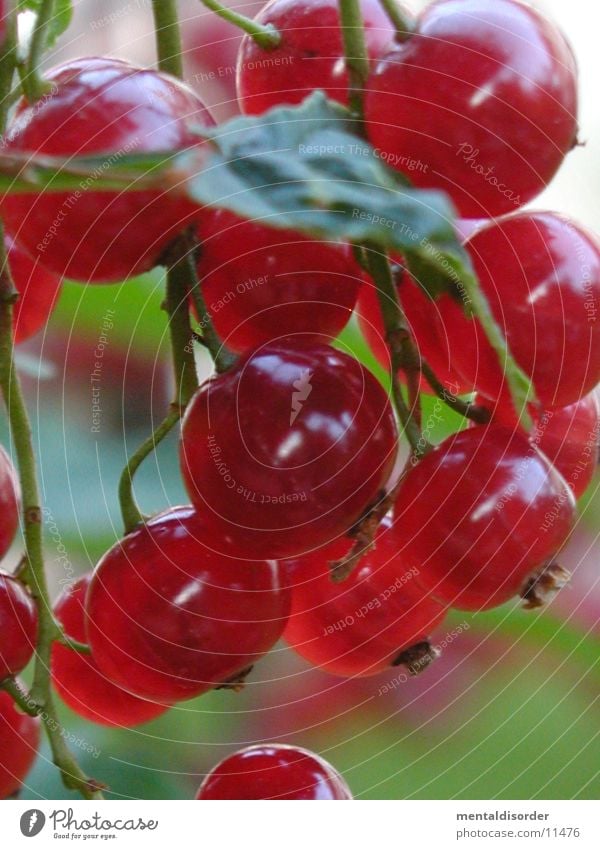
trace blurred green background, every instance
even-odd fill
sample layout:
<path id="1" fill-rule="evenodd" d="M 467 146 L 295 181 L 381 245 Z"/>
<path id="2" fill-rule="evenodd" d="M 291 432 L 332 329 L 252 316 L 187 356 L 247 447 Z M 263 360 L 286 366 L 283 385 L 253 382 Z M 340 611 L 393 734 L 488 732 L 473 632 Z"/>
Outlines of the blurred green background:
<path id="1" fill-rule="evenodd" d="M 342 771 L 359 799 L 440 798 L 598 798 L 600 787 L 600 672 L 600 585 L 598 579 L 600 499 L 596 481 L 582 504 L 579 523 L 563 561 L 574 573 L 573 583 L 543 612 L 523 612 L 514 604 L 477 616 L 455 613 L 435 636 L 443 651 L 441 658 L 418 678 L 407 681 L 399 670 L 364 680 L 341 680 L 312 669 L 281 644 L 254 671 L 243 693 L 220 691 L 180 705 L 156 721 L 136 730 L 108 730 L 82 721 L 64 709 L 64 718 L 74 749 L 88 774 L 108 785 L 114 798 L 192 798 L 202 776 L 221 758 L 242 745 L 263 740 L 293 743 L 318 751 Z M 74 575 L 89 570 L 121 533 L 115 487 L 126 457 L 161 419 L 171 393 L 159 272 L 117 287 L 65 286 L 58 309 L 45 331 L 19 354 L 40 460 L 42 492 L 48 512 L 46 543 L 48 569 L 54 594 Z M 598 157 L 600 118 L 592 86 L 597 67 L 594 27 L 586 27 L 587 8 L 581 0 L 574 0 L 567 10 L 557 2 L 541 4 L 568 30 L 578 54 L 583 78 L 582 136 L 592 142 L 574 154 L 545 198 L 535 205 L 564 209 L 597 228 L 600 224 Z M 78 2 L 74 28 L 62 41 L 57 58 L 86 53 L 108 52 L 144 62 L 152 62 L 151 16 L 144 3 Z M 185 501 L 176 460 L 175 434 L 141 467 L 135 487 L 145 512 L 156 511 Z M 44 747 L 22 793 L 25 798 L 68 798 Z M 100 383 L 101 410 L 98 431 L 93 432 L 91 376 L 107 310 L 112 310 Z M 356 330 L 351 326 L 342 340 L 377 370 Z M 460 424 L 451 413 L 435 424 L 436 441 Z M 203 27 L 208 19 L 196 1 L 181 5 Z M 121 10 L 110 23 L 92 26 L 97 21 Z M 6 445 L 8 437 L 2 423 L 0 437 Z"/>

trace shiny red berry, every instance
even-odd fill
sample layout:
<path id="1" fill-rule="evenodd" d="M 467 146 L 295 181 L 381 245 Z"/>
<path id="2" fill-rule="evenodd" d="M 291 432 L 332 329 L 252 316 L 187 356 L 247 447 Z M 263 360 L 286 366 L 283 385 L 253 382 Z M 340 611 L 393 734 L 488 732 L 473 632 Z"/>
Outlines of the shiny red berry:
<path id="1" fill-rule="evenodd" d="M 416 570 L 407 570 L 398 552 L 402 543 L 387 518 L 380 527 L 375 540 L 375 548 L 363 557 L 347 579 L 341 583 L 331 581 L 330 563 L 341 559 L 348 551 L 348 541 L 335 543 L 315 553 L 286 564 L 292 571 L 292 610 L 284 635 L 287 642 L 305 659 L 331 673 L 342 676 L 363 676 L 375 674 L 398 662 L 403 652 L 427 641 L 432 631 L 444 618 L 445 608 L 426 593 L 415 580 Z"/>
<path id="2" fill-rule="evenodd" d="M 336 770 L 322 758 L 307 750 L 298 747 L 272 744 L 248 746 L 224 759 L 208 774 L 200 786 L 196 798 L 202 800 L 352 800 L 352 794 L 346 783 Z"/>
<path id="3" fill-rule="evenodd" d="M 5 236 L 10 270 L 13 282 L 19 296 L 13 308 L 14 343 L 18 344 L 30 338 L 45 326 L 58 299 L 61 288 L 61 278 L 50 272 L 38 261 L 31 259 L 10 237 Z"/>
<path id="4" fill-rule="evenodd" d="M 109 726 L 132 727 L 146 722 L 164 713 L 168 708 L 164 705 L 137 698 L 116 685 L 101 672 L 92 655 L 84 654 L 55 641 L 52 651 L 52 683 L 64 702 L 79 715 L 90 721 Z M 72 586 L 66 588 L 55 603 L 54 614 L 67 636 L 82 643 L 86 643 L 85 612 L 84 604 L 92 573 L 79 578 Z"/>
<path id="5" fill-rule="evenodd" d="M 279 46 L 269 49 L 261 48 L 249 35 L 244 37 L 238 54 L 237 81 L 238 98 L 243 112 L 250 114 L 259 114 L 272 107 L 283 104 L 293 105 L 299 103 L 315 90 L 323 90 L 328 97 L 347 105 L 349 80 L 345 61 L 337 0 L 271 0 L 255 18 L 262 25 L 270 24 L 282 34 Z M 361 0 L 367 48 L 371 59 L 379 58 L 392 42 L 395 31 L 379 0 Z"/>
<path id="6" fill-rule="evenodd" d="M 113 58 L 86 58 L 72 61 L 52 69 L 47 78 L 53 87 L 49 95 L 34 105 L 21 104 L 7 134 L 5 151 L 10 154 L 40 154 L 60 156 L 102 155 L 109 166 L 127 154 L 170 151 L 189 147 L 198 142 L 190 129 L 192 124 L 211 125 L 212 118 L 196 95 L 175 78 Z M 94 191 L 94 176 L 82 180 L 82 188 L 71 193 L 7 194 L 2 203 L 2 214 L 8 230 L 20 246 L 53 273 L 92 283 L 119 281 L 153 268 L 167 244 L 196 216 L 197 209 L 183 197 L 154 191 L 110 193 Z"/>
<path id="7" fill-rule="evenodd" d="M 349 246 L 319 242 L 294 231 L 273 229 L 251 221 L 244 221 L 223 209 L 205 213 L 200 233 L 202 246 L 198 270 L 204 296 L 216 328 L 227 347 L 237 352 L 243 352 L 267 342 L 293 334 L 314 335 L 314 341 L 326 342 L 337 335 L 350 319 L 362 279 Z"/>
<path id="8" fill-rule="evenodd" d="M 0 691 L 0 799 L 6 799 L 17 792 L 30 769 L 36 757 L 40 739 L 39 719 L 26 715 L 16 708 L 12 699 L 6 692 Z"/>
<path id="9" fill-rule="evenodd" d="M 0 557 L 4 556 L 12 543 L 19 524 L 20 497 L 20 487 L 17 473 L 5 449 L 0 445 Z"/>
<path id="10" fill-rule="evenodd" d="M 418 569 L 417 581 L 440 602 L 465 610 L 485 609 L 501 604 L 519 593 L 530 576 L 549 562 L 566 541 L 574 520 L 574 498 L 564 479 L 522 433 L 497 425 L 475 427 L 450 437 L 415 465 L 405 477 L 395 505 L 395 526 L 403 541 L 401 556 L 406 569 Z"/>
<path id="11" fill-rule="evenodd" d="M 20 673 L 31 659 L 36 645 L 38 621 L 37 609 L 31 596 L 24 585 L 16 577 L 0 571 L 0 680 Z"/>
<path id="12" fill-rule="evenodd" d="M 543 191 L 577 140 L 577 70 L 572 50 L 559 29 L 529 5 L 513 0 L 439 0 L 428 5 L 419 18 L 416 33 L 384 57 L 368 81 L 365 104 L 367 135 L 393 168 L 406 172 L 408 163 L 418 163 L 409 174 L 418 187 L 439 188 L 448 192 L 464 217 L 490 217 L 511 212 Z"/>
<path id="13" fill-rule="evenodd" d="M 544 407 L 568 406 L 588 394 L 600 380 L 600 324 L 597 319 L 600 306 L 600 242 L 578 225 L 554 213 L 539 212 L 518 214 L 478 230 L 466 244 L 483 291 L 519 365 L 532 379 L 537 396 Z M 465 380 L 489 398 L 502 399 L 504 406 L 510 403 L 502 365 L 478 322 L 466 318 L 460 302 L 445 294 L 438 302 L 440 318 L 451 348 L 452 362 Z"/>
<path id="14" fill-rule="evenodd" d="M 218 544 L 190 507 L 178 507 L 158 516 L 123 539 L 102 558 L 93 575 L 86 600 L 87 632 L 94 659 L 102 672 L 115 682 L 137 696 L 166 701 L 187 699 L 207 691 L 239 675 L 269 650 L 282 634 L 290 610 L 290 591 L 282 582 L 282 569 L 274 562 L 242 561 L 213 550 Z"/>
<path id="15" fill-rule="evenodd" d="M 186 487 L 201 516 L 213 530 L 215 548 L 223 538 L 242 556 L 250 558 L 281 558 L 298 556 L 343 535 L 382 494 L 395 461 L 397 434 L 393 414 L 386 393 L 368 370 L 353 358 L 324 345 L 296 343 L 269 343 L 239 361 L 233 369 L 206 382 L 194 396 L 182 424 L 181 465 Z"/>
<path id="16" fill-rule="evenodd" d="M 583 494 L 591 482 L 598 466 L 598 458 L 600 427 L 600 407 L 597 395 L 593 393 L 574 404 L 567 407 L 545 411 L 537 417 L 531 436 L 532 441 L 562 475 L 578 499 Z"/>

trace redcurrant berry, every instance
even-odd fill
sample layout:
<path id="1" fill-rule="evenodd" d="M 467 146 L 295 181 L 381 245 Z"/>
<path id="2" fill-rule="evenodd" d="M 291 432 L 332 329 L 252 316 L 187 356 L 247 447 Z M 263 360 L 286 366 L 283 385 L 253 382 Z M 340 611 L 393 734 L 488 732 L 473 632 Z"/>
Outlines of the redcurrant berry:
<path id="1" fill-rule="evenodd" d="M 181 82 L 166 75 L 111 58 L 84 58 L 58 66 L 47 75 L 53 89 L 44 99 L 33 105 L 21 104 L 6 137 L 6 152 L 64 156 L 104 154 L 108 165 L 128 153 L 175 151 L 198 142 L 191 130 L 191 123 L 211 125 L 212 118 L 196 95 Z M 6 195 L 2 204 L 4 220 L 15 241 L 53 273 L 93 283 L 119 281 L 152 268 L 169 242 L 196 216 L 197 208 L 184 198 L 154 191 L 113 193 L 94 191 L 94 178 L 89 177 L 77 192 Z"/>
<path id="2" fill-rule="evenodd" d="M 4 556 L 12 543 L 19 524 L 20 496 L 20 488 L 17 473 L 9 457 L 4 448 L 0 445 L 0 557 Z"/>
<path id="3" fill-rule="evenodd" d="M 347 800 L 353 797 L 346 783 L 335 769 L 323 759 L 309 751 L 298 747 L 272 744 L 248 746 L 224 759 L 208 774 L 200 786 L 196 798 L 200 800 Z"/>
<path id="4" fill-rule="evenodd" d="M 540 193 L 554 175 L 566 154 L 577 141 L 577 68 L 571 48 L 557 27 L 528 5 L 512 0 L 440 0 L 428 5 L 420 17 L 415 34 L 383 58 L 368 81 L 365 103 L 367 134 L 373 145 L 381 150 L 389 164 L 403 172 L 408 161 L 420 163 L 409 174 L 419 187 L 442 188 L 450 194 L 463 217 L 490 217 L 513 211 Z"/>
<path id="5" fill-rule="evenodd" d="M 600 446 L 600 405 L 596 391 L 567 407 L 540 411 L 535 405 L 529 405 L 529 411 L 534 425 L 529 437 L 531 442 L 546 456 L 563 477 L 572 490 L 575 498 L 580 498 L 592 481 L 598 465 L 598 454 Z M 493 422 L 514 428 L 520 426 L 516 416 L 514 406 L 495 403 L 483 398 L 477 398 L 477 404 L 489 408 Z"/>
<path id="6" fill-rule="evenodd" d="M 530 576 L 549 562 L 567 539 L 574 519 L 574 498 L 564 479 L 522 433 L 497 425 L 475 427 L 448 438 L 410 470 L 404 479 L 395 507 L 395 525 L 404 542 L 400 555 L 406 569 L 418 569 L 417 581 L 437 600 L 461 609 L 474 610 L 497 606 L 519 593 Z"/>
<path id="7" fill-rule="evenodd" d="M 23 584 L 17 578 L 0 571 L 0 680 L 21 672 L 30 660 L 35 649 L 38 622 L 37 609 L 31 596 Z"/>
<path id="8" fill-rule="evenodd" d="M 6 692 L 0 691 L 0 799 L 7 799 L 18 791 L 36 756 L 40 739 L 39 720 L 21 712 L 16 708 L 12 699 Z"/>
<path id="9" fill-rule="evenodd" d="M 544 407 L 568 406 L 589 393 L 600 380 L 600 326 L 595 317 L 600 304 L 600 247 L 596 239 L 577 225 L 553 213 L 522 213 L 478 230 L 466 244 L 481 285 L 496 319 L 505 334 L 511 351 L 520 367 L 532 378 L 537 396 Z M 510 404 L 502 365 L 478 322 L 467 319 L 459 303 L 449 296 L 443 296 L 438 302 L 440 318 L 452 348 L 452 362 L 465 380 L 489 398 L 502 399 L 503 406 Z"/>
<path id="10" fill-rule="evenodd" d="M 592 393 L 574 404 L 564 408 L 545 411 L 536 418 L 535 426 L 531 436 L 532 441 L 562 475 L 572 490 L 576 498 L 580 497 L 590 484 L 597 468 L 600 424 L 600 407 L 597 396 Z"/>
<path id="11" fill-rule="evenodd" d="M 61 279 L 50 272 L 37 261 L 32 260 L 9 236 L 5 238 L 11 275 L 15 287 L 19 295 L 13 309 L 14 342 L 17 344 L 26 340 L 36 334 L 47 322 L 60 294 Z"/>
<path id="12" fill-rule="evenodd" d="M 92 655 L 86 655 L 55 641 L 53 645 L 51 669 L 53 685 L 65 703 L 79 715 L 93 722 L 109 726 L 132 727 L 146 722 L 164 713 L 168 709 L 165 705 L 137 698 L 116 685 L 101 672 Z M 90 572 L 64 590 L 54 605 L 54 616 L 63 628 L 67 636 L 82 643 L 86 641 L 85 614 L 85 598 L 92 576 Z"/>
<path id="13" fill-rule="evenodd" d="M 262 25 L 270 24 L 280 32 L 281 40 L 277 48 L 263 49 L 247 34 L 242 41 L 238 57 L 237 80 L 238 97 L 243 113 L 258 114 L 276 105 L 301 103 L 313 90 L 324 90 L 328 97 L 345 104 L 348 100 L 348 73 L 345 62 L 338 4 L 335 0 L 271 0 L 255 18 Z M 382 55 L 392 42 L 394 35 L 393 26 L 378 0 L 360 0 L 369 57 L 375 59 Z"/>
<path id="14" fill-rule="evenodd" d="M 328 341 L 339 333 L 350 319 L 362 278 L 349 246 L 322 243 L 298 233 L 266 227 L 251 221 L 244 221 L 224 210 L 206 213 L 201 230 L 202 250 L 198 271 L 204 296 L 216 329 L 228 348 L 238 352 L 243 352 L 267 342 L 293 334 L 314 335 L 314 341 Z"/>
<path id="15" fill-rule="evenodd" d="M 274 562 L 247 562 L 213 551 L 214 541 L 191 507 L 178 507 L 159 515 L 126 537 L 104 556 L 95 570 L 86 599 L 87 632 L 94 659 L 107 677 L 136 696 L 165 701 L 187 699 L 205 692 L 238 676 L 269 650 L 282 634 L 290 610 L 290 590 L 283 585 L 280 567 Z"/>
<path id="16" fill-rule="evenodd" d="M 379 527 L 373 550 L 366 554 L 343 583 L 333 583 L 329 563 L 341 559 L 348 551 L 348 541 L 338 542 L 287 565 L 293 568 L 292 611 L 283 636 L 296 652 L 313 664 L 333 674 L 344 676 L 358 676 L 373 675 L 401 660 L 403 652 L 420 644 L 425 645 L 431 632 L 443 619 L 446 609 L 426 593 L 415 580 L 415 572 L 406 570 L 398 552 L 402 545 L 388 518 Z"/>
<path id="17" fill-rule="evenodd" d="M 450 360 L 450 344 L 443 334 L 436 312 L 437 308 L 436 304 L 410 275 L 404 273 L 399 280 L 398 291 L 402 307 L 420 356 L 425 360 L 448 391 L 456 395 L 469 391 L 470 388 L 453 366 Z M 376 289 L 372 282 L 365 282 L 359 293 L 356 312 L 358 323 L 371 349 L 380 363 L 389 371 L 390 365 L 390 349 L 386 339 L 382 316 Z M 431 392 L 429 385 L 423 378 L 422 387 L 423 392 Z"/>
<path id="18" fill-rule="evenodd" d="M 206 382 L 195 395 L 182 422 L 181 466 L 188 493 L 217 538 L 224 538 L 240 556 L 251 558 L 281 558 L 298 556 L 343 535 L 380 496 L 392 470 L 396 454 L 397 434 L 393 415 L 386 393 L 370 372 L 355 359 L 324 345 L 305 344 L 298 341 L 267 344 L 239 361 L 233 369 Z"/>

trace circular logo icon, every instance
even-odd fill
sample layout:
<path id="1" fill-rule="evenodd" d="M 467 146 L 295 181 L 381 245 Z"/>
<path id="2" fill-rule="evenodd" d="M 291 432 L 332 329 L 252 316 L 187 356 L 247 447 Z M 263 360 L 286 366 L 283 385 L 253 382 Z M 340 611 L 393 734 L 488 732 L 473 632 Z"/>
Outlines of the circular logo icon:
<path id="1" fill-rule="evenodd" d="M 44 827 L 46 819 L 45 814 L 40 810 L 34 808 L 23 813 L 20 820 L 20 826 L 22 834 L 27 837 L 33 837 L 39 834 Z"/>

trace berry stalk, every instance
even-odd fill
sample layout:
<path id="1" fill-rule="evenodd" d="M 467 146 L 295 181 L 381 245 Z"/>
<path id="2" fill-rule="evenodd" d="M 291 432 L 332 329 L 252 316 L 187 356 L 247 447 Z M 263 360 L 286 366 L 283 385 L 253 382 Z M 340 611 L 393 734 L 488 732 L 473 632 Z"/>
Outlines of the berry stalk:
<path id="1" fill-rule="evenodd" d="M 5 37 L 4 42 L 1 47 L 0 64 L 0 91 L 3 95 L 0 101 L 0 125 L 3 129 L 6 125 L 8 112 L 10 105 L 8 94 L 11 89 L 17 57 L 16 26 L 16 17 L 12 4 L 7 12 L 4 23 L 5 29 Z"/>
<path id="2" fill-rule="evenodd" d="M 401 43 L 409 39 L 413 33 L 413 29 L 403 12 L 399 7 L 395 0 L 380 0 L 381 5 L 385 11 L 396 30 L 396 41 Z"/>
<path id="3" fill-rule="evenodd" d="M 50 676 L 50 658 L 52 641 L 64 637 L 53 617 L 44 566 L 42 520 L 36 464 L 30 423 L 18 375 L 15 368 L 13 354 L 13 308 L 17 295 L 11 277 L 6 254 L 3 228 L 0 222 L 0 385 L 8 414 L 11 434 L 17 456 L 22 497 L 22 517 L 25 552 L 24 562 L 20 577 L 29 587 L 37 606 L 39 623 L 33 686 L 30 693 L 23 693 L 13 679 L 5 680 L 1 685 L 27 714 L 39 715 L 45 726 L 55 764 L 60 771 L 65 785 L 80 792 L 87 799 L 103 798 L 97 785 L 84 774 L 66 744 L 51 693 Z M 9 26 L 9 41 L 0 61 L 0 98 L 2 106 L 0 131 L 4 131 L 6 119 L 5 97 L 10 93 L 16 58 L 16 28 L 14 18 Z"/>
<path id="4" fill-rule="evenodd" d="M 152 5 L 155 28 L 155 34 L 158 57 L 158 65 L 160 70 L 179 78 L 183 77 L 182 47 L 179 23 L 176 8 L 176 3 L 172 0 L 152 0 Z"/>
<path id="5" fill-rule="evenodd" d="M 461 399 L 450 392 L 438 378 L 429 365 L 425 362 L 421 360 L 421 370 L 429 385 L 435 393 L 445 404 L 456 412 L 473 421 L 478 424 L 485 424 L 489 422 L 491 417 L 490 411 L 483 407 Z"/>
<path id="6" fill-rule="evenodd" d="M 535 403 L 536 397 L 531 380 L 518 365 L 511 352 L 506 339 L 494 316 L 488 300 L 475 276 L 465 275 L 463 282 L 464 289 L 470 303 L 473 316 L 478 319 L 484 331 L 488 341 L 496 354 L 500 363 L 504 365 L 505 376 L 508 387 L 521 423 L 526 431 L 531 430 L 533 424 L 528 411 L 528 404 Z"/>
<path id="7" fill-rule="evenodd" d="M 55 4 L 54 0 L 44 0 L 37 16 L 25 65 L 22 70 L 21 79 L 23 90 L 28 101 L 32 103 L 40 99 L 49 89 L 49 85 L 44 81 L 39 72 L 39 64 L 46 47 L 48 27 L 53 18 Z"/>
<path id="8" fill-rule="evenodd" d="M 194 299 L 203 331 L 202 340 L 214 361 L 217 371 L 222 371 L 234 362 L 232 356 L 223 346 L 212 324 L 198 284 L 194 255 L 195 243 L 190 233 L 184 233 L 175 240 L 163 257 L 167 268 L 167 280 L 164 307 L 169 316 L 169 327 L 176 391 L 176 397 L 167 416 L 156 429 L 139 447 L 129 459 L 121 475 L 118 492 L 123 522 L 127 534 L 145 519 L 136 502 L 133 490 L 133 476 L 143 461 L 169 433 L 181 418 L 188 403 L 198 387 L 198 377 L 194 356 L 193 343 L 195 336 L 190 325 L 189 300 L 190 296 Z M 183 71 L 181 58 L 182 52 L 180 30 L 175 3 L 170 0 L 153 0 L 153 8 L 159 69 L 181 79 Z"/>
<path id="9" fill-rule="evenodd" d="M 418 354 L 412 341 L 406 319 L 396 291 L 388 258 L 375 248 L 366 246 L 366 259 L 369 272 L 376 286 L 387 342 L 390 350 L 392 389 L 393 399 L 407 438 L 416 457 L 420 457 L 432 447 L 423 437 L 415 414 L 418 404 L 413 404 L 411 410 L 405 401 L 398 378 L 398 372 L 402 369 L 408 376 L 419 372 Z"/>
<path id="10" fill-rule="evenodd" d="M 261 47 L 268 50 L 277 47 L 281 41 L 281 34 L 271 25 L 263 25 L 254 20 L 243 15 L 223 5 L 216 0 L 201 0 L 204 6 L 216 14 L 223 19 L 228 21 L 239 28 L 246 33 Z"/>
<path id="11" fill-rule="evenodd" d="M 349 102 L 351 110 L 362 120 L 363 116 L 363 90 L 370 71 L 366 44 L 363 20 L 359 0 L 339 0 L 340 19 L 346 64 L 349 76 Z"/>

